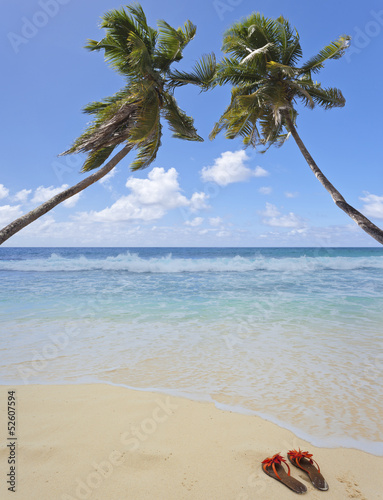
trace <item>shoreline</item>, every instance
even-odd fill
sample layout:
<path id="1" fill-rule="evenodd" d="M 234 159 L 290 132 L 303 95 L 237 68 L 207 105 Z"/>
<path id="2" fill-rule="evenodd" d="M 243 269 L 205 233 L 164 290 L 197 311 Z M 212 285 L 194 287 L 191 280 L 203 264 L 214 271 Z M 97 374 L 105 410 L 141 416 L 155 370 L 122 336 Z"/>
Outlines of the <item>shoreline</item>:
<path id="1" fill-rule="evenodd" d="M 242 406 L 226 404 L 215 400 L 211 395 L 204 395 L 185 392 L 174 389 L 150 387 L 135 387 L 109 381 L 104 381 L 87 379 L 78 381 L 38 381 L 25 384 L 31 386 L 48 386 L 85 385 L 89 386 L 96 385 L 104 385 L 121 388 L 131 391 L 146 392 L 155 394 L 164 395 L 204 404 L 212 404 L 219 410 L 231 413 L 256 417 L 273 424 L 280 428 L 290 432 L 295 435 L 298 439 L 302 440 L 317 448 L 335 449 L 339 448 L 360 451 L 378 457 L 383 457 L 383 441 L 374 442 L 370 441 L 349 439 L 347 444 L 334 442 L 332 438 L 314 436 L 306 432 L 271 415 L 265 414 Z M 0 382 L 0 387 L 16 388 L 25 385 L 20 383 L 4 383 Z"/>
<path id="2" fill-rule="evenodd" d="M 31 498 L 69 500 L 85 498 L 103 500 L 123 498 L 170 500 L 189 499 L 245 500 L 258 497 L 265 500 L 278 498 L 295 498 L 295 494 L 262 472 L 260 461 L 278 452 L 285 456 L 288 450 L 299 447 L 314 454 L 330 487 L 328 493 L 315 490 L 304 473 L 293 467 L 292 475 L 306 484 L 310 498 L 353 498 L 373 500 L 383 499 L 382 457 L 347 448 L 319 448 L 295 436 L 292 432 L 258 416 L 241 414 L 219 409 L 211 402 L 200 402 L 163 393 L 129 389 L 121 386 L 102 383 L 83 384 L 73 383 L 61 385 L 40 385 L 16 386 L 16 411 L 17 459 L 16 464 L 17 490 L 13 497 L 22 500 Z M 2 439 L 0 455 L 0 498 L 7 498 L 6 482 L 8 450 Z M 4 436 L 7 429 L 6 398 L 11 386 L 1 385 L 0 428 Z"/>

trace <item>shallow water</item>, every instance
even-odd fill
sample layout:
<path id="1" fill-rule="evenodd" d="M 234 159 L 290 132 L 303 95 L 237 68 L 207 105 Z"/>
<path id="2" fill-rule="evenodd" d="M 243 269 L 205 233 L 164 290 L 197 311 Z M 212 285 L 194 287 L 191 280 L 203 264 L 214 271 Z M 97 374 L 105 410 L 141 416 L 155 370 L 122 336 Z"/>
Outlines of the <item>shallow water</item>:
<path id="1" fill-rule="evenodd" d="M 359 249 L 196 249 L 109 249 L 91 248 L 74 249 L 0 248 L 0 319 L 2 340 L 0 350 L 0 382 L 6 384 L 103 381 L 138 388 L 150 388 L 216 402 L 217 406 L 256 413 L 293 430 L 301 437 L 323 446 L 350 446 L 383 455 L 383 425 L 381 421 L 383 402 L 383 250 L 379 248 Z"/>

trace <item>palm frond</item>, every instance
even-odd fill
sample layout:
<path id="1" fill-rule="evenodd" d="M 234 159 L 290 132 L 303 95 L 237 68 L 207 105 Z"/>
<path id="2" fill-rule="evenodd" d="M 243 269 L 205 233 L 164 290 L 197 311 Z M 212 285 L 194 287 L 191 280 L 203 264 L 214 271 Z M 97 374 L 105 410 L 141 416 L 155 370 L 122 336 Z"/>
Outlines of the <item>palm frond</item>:
<path id="1" fill-rule="evenodd" d="M 127 42 L 127 38 L 130 33 L 129 31 L 122 44 L 111 35 L 106 35 L 103 39 L 98 42 L 94 40 L 88 40 L 85 46 L 85 48 L 91 51 L 95 51 L 104 50 L 105 59 L 113 69 L 122 74 L 129 72 L 129 65 L 128 61 L 129 51 Z"/>
<path id="2" fill-rule="evenodd" d="M 106 97 L 101 101 L 95 101 L 88 104 L 83 107 L 82 112 L 88 114 L 98 114 L 105 110 L 112 104 L 117 104 L 118 102 L 121 106 L 128 99 L 131 94 L 131 89 L 128 84 L 121 89 L 117 92 L 111 96 Z"/>
<path id="3" fill-rule="evenodd" d="M 157 38 L 157 31 L 149 26 L 148 27 L 146 16 L 141 5 L 137 3 L 127 6 L 127 8 L 132 15 L 131 19 L 136 19 L 136 26 L 138 30 L 143 36 L 144 43 L 145 43 L 150 54 L 154 49 Z"/>
<path id="4" fill-rule="evenodd" d="M 300 44 L 299 36 L 296 30 L 292 28 L 289 22 L 281 15 L 277 20 L 276 30 L 278 34 L 278 39 L 280 47 L 280 64 L 292 66 L 295 65 L 302 55 L 302 50 Z"/>
<path id="5" fill-rule="evenodd" d="M 262 47 L 252 50 L 248 48 L 247 49 L 250 53 L 241 60 L 239 64 L 243 65 L 253 61 L 259 56 L 264 54 L 268 52 L 271 47 L 273 47 L 273 43 L 269 42 Z"/>
<path id="6" fill-rule="evenodd" d="M 288 78 L 288 79 L 295 78 L 298 74 L 299 76 L 299 72 L 300 71 L 295 68 L 288 65 L 281 64 L 277 62 L 273 61 L 269 61 L 266 65 L 266 68 L 270 73 L 275 74 L 280 74 Z"/>
<path id="7" fill-rule="evenodd" d="M 95 169 L 99 167 L 104 163 L 114 150 L 116 146 L 109 146 L 97 150 L 89 154 L 81 169 L 82 172 L 87 172 Z"/>
<path id="8" fill-rule="evenodd" d="M 130 69 L 134 71 L 137 77 L 137 73 L 143 76 L 147 76 L 149 74 L 153 74 L 153 66 L 151 57 L 143 40 L 135 33 L 133 32 L 128 36 L 127 41 L 130 46 L 130 53 L 128 58 Z"/>
<path id="9" fill-rule="evenodd" d="M 184 37 L 183 33 L 170 26 L 168 23 L 163 20 L 159 20 L 157 23 L 159 27 L 158 34 L 159 32 L 157 50 L 161 55 L 163 62 L 166 65 L 161 69 L 167 69 L 172 62 L 179 61 L 182 57 L 182 50 L 184 42 Z"/>
<path id="10" fill-rule="evenodd" d="M 318 85 L 304 85 L 304 84 L 300 87 L 306 87 L 307 91 L 310 95 L 313 101 L 321 107 L 327 110 L 336 107 L 344 107 L 346 101 L 340 89 L 334 88 L 323 88 Z"/>
<path id="11" fill-rule="evenodd" d="M 185 47 L 195 36 L 197 29 L 196 25 L 195 25 L 189 20 L 187 20 L 184 25 L 183 27 L 180 27 L 176 30 L 180 33 L 182 33 L 183 37 L 183 47 Z"/>
<path id="12" fill-rule="evenodd" d="M 301 68 L 301 72 L 305 73 L 310 71 L 315 73 L 319 71 L 323 67 L 325 62 L 330 59 L 337 59 L 341 57 L 349 46 L 349 44 L 351 37 L 344 35 L 337 40 L 331 43 L 325 47 L 316 55 L 308 60 Z"/>
<path id="13" fill-rule="evenodd" d="M 139 4 L 133 4 L 124 8 L 114 9 L 103 15 L 100 26 L 105 30 L 105 35 L 100 41 L 88 40 L 86 48 L 91 51 L 104 51 L 105 60 L 126 79 L 126 86 L 113 95 L 102 100 L 90 103 L 82 110 L 93 118 L 85 130 L 63 154 L 84 152 L 89 154 L 82 170 L 89 170 L 99 167 L 107 158 L 116 146 L 125 142 L 138 149 L 136 161 L 132 164 L 132 169 L 145 168 L 154 160 L 160 143 L 161 133 L 161 113 L 167 119 L 175 137 L 188 140 L 201 141 L 193 124 L 193 119 L 179 109 L 175 100 L 169 92 L 174 90 L 175 86 L 180 85 L 181 75 L 177 83 L 170 74 L 170 64 L 181 60 L 183 48 L 195 37 L 196 27 L 190 20 L 176 30 L 164 21 L 158 21 L 158 31 L 148 26 L 144 11 Z M 215 55 L 206 56 L 196 68 L 195 78 L 203 88 L 211 84 L 215 73 Z"/>
<path id="14" fill-rule="evenodd" d="M 121 102 L 117 102 L 99 110 L 94 121 L 90 123 L 84 133 L 79 136 L 71 147 L 59 156 L 73 153 L 86 152 L 91 153 L 108 146 L 117 145 L 126 140 L 129 134 L 129 130 L 135 124 L 135 117 L 137 110 L 137 103 Z"/>
<path id="15" fill-rule="evenodd" d="M 155 160 L 158 151 L 161 144 L 161 137 L 162 133 L 161 129 L 161 125 L 158 121 L 157 128 L 153 131 L 152 135 L 139 145 L 139 149 L 135 160 L 130 166 L 131 170 L 134 171 L 146 168 Z"/>
<path id="16" fill-rule="evenodd" d="M 199 86 L 203 90 L 207 90 L 213 86 L 216 73 L 216 61 L 214 53 L 203 55 L 201 59 L 196 64 L 191 72 L 185 72 L 176 70 L 169 73 L 170 87 L 176 87 L 188 84 L 193 84 Z"/>
<path id="17" fill-rule="evenodd" d="M 145 98 L 141 103 L 138 111 L 135 117 L 135 123 L 129 134 L 129 140 L 133 143 L 138 144 L 148 139 L 153 133 L 153 132 L 158 126 L 160 116 L 159 95 L 154 91 L 145 96 Z"/>
<path id="18" fill-rule="evenodd" d="M 230 58 L 225 57 L 218 63 L 215 80 L 217 84 L 222 85 L 229 83 L 236 85 L 251 84 L 253 81 L 255 86 L 258 80 L 262 77 L 258 71 L 258 68 L 254 68 L 254 66 L 245 66 L 241 65 L 236 58 L 232 57 Z"/>
<path id="19" fill-rule="evenodd" d="M 313 98 L 311 94 L 312 93 L 307 90 L 306 90 L 305 86 L 295 81 L 289 81 L 288 83 L 289 87 L 293 90 L 294 95 L 295 95 L 301 99 L 305 105 L 313 109 L 315 105 Z"/>
<path id="20" fill-rule="evenodd" d="M 170 129 L 173 133 L 173 137 L 179 138 L 191 141 L 197 141 L 201 142 L 204 140 L 198 135 L 194 125 L 194 119 L 188 116 L 179 108 L 175 99 L 170 93 L 164 93 L 164 105 L 162 112 L 168 122 Z"/>

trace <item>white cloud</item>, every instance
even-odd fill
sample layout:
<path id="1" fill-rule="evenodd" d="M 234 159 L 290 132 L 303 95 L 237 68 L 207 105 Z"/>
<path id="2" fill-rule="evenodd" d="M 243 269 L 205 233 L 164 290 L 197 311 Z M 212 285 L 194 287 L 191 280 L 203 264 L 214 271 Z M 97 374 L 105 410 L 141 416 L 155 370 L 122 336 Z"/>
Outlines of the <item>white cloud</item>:
<path id="1" fill-rule="evenodd" d="M 329 247 L 327 250 L 329 256 L 333 251 L 331 247 L 343 246 L 376 246 L 374 240 L 363 231 L 356 225 L 356 224 L 352 223 L 343 226 L 339 225 L 335 226 L 313 227 L 306 226 L 302 228 L 286 230 L 282 230 L 274 229 L 267 233 L 259 235 L 264 245 L 277 246 L 315 246 L 324 248 Z"/>
<path id="2" fill-rule="evenodd" d="M 206 193 L 202 192 L 196 193 L 198 192 L 192 194 L 192 196 L 190 200 L 190 210 L 193 212 L 206 209 L 210 207 L 207 203 L 207 200 L 209 197 Z"/>
<path id="3" fill-rule="evenodd" d="M 223 220 L 221 217 L 217 216 L 218 217 L 209 218 L 209 222 L 211 226 L 218 226 L 222 224 Z"/>
<path id="4" fill-rule="evenodd" d="M 362 212 L 366 215 L 370 217 L 383 218 L 383 196 L 374 195 L 366 192 L 364 197 L 359 198 L 365 203 L 363 207 Z"/>
<path id="5" fill-rule="evenodd" d="M 65 189 L 69 187 L 67 184 L 64 184 L 60 187 L 55 188 L 52 186 L 48 187 L 40 186 L 35 190 L 34 196 L 31 201 L 33 202 L 31 203 L 39 204 L 43 203 L 47 201 L 51 198 Z"/>
<path id="6" fill-rule="evenodd" d="M 258 177 L 265 177 L 269 175 L 269 172 L 261 167 L 257 165 L 253 173 L 253 176 Z"/>
<path id="7" fill-rule="evenodd" d="M 9 190 L 2 184 L 0 184 L 0 199 L 6 198 L 8 196 L 9 192 Z"/>
<path id="8" fill-rule="evenodd" d="M 266 207 L 265 210 L 260 212 L 263 217 L 262 222 L 266 225 L 274 227 L 278 227 L 293 228 L 301 227 L 305 226 L 304 221 L 298 216 L 292 212 L 283 216 L 274 204 L 266 203 Z"/>
<path id="9" fill-rule="evenodd" d="M 34 196 L 31 201 L 32 203 L 37 204 L 41 204 L 47 201 L 54 196 L 60 193 L 69 187 L 68 183 L 56 188 L 52 186 L 48 187 L 40 186 L 35 190 Z M 71 208 L 75 206 L 78 201 L 80 196 L 83 193 L 79 193 L 61 203 L 66 207 Z"/>
<path id="10" fill-rule="evenodd" d="M 116 174 L 117 173 L 117 169 L 115 168 L 113 168 L 109 173 L 99 180 L 100 185 L 101 184 L 109 182 Z"/>
<path id="11" fill-rule="evenodd" d="M 5 226 L 14 220 L 22 215 L 22 211 L 20 209 L 20 205 L 13 206 L 7 205 L 3 205 L 5 206 L 0 206 L 0 225 L 1 227 Z"/>
<path id="12" fill-rule="evenodd" d="M 284 193 L 287 198 L 294 198 L 298 196 L 298 192 L 286 192 Z"/>
<path id="13" fill-rule="evenodd" d="M 262 194 L 267 195 L 271 193 L 272 192 L 272 188 L 270 187 L 266 187 L 267 186 L 263 187 L 260 187 L 258 191 Z"/>
<path id="14" fill-rule="evenodd" d="M 280 213 L 276 206 L 272 204 L 267 202 L 266 205 L 266 207 L 264 211 L 260 212 L 264 217 L 275 217 L 279 215 L 280 215 Z"/>
<path id="15" fill-rule="evenodd" d="M 32 190 L 23 189 L 14 195 L 13 198 L 14 201 L 22 203 L 26 203 L 29 195 L 32 191 Z"/>
<path id="16" fill-rule="evenodd" d="M 190 221 L 186 221 L 185 224 L 186 225 L 194 227 L 201 225 L 204 220 L 202 217 L 195 217 L 194 219 Z"/>
<path id="17" fill-rule="evenodd" d="M 128 195 L 120 198 L 112 206 L 98 212 L 93 211 L 89 213 L 80 214 L 79 218 L 89 217 L 93 220 L 100 221 L 112 221 L 117 222 L 121 221 L 144 220 L 146 221 L 157 220 L 163 217 L 167 211 L 180 207 L 187 207 L 192 211 L 196 211 L 207 207 L 206 201 L 208 197 L 205 193 L 194 193 L 190 199 L 181 194 L 181 189 L 178 182 L 178 173 L 175 168 L 171 168 L 167 171 L 162 168 L 156 167 L 148 174 L 148 178 L 142 179 L 131 177 L 127 180 L 126 185 L 132 192 Z"/>
<path id="18" fill-rule="evenodd" d="M 228 151 L 222 153 L 220 157 L 215 160 L 213 166 L 203 167 L 201 173 L 201 177 L 203 181 L 207 182 L 211 181 L 216 183 L 221 186 L 225 186 L 232 183 L 245 181 L 253 177 L 261 177 L 269 175 L 267 171 L 261 167 L 257 166 L 254 170 L 247 167 L 245 163 L 249 158 L 244 150 L 240 150 L 235 152 Z"/>
<path id="19" fill-rule="evenodd" d="M 223 230 L 218 232 L 217 233 L 217 237 L 224 238 L 222 237 L 227 237 L 231 235 L 231 232 L 229 231 Z"/>
<path id="20" fill-rule="evenodd" d="M 82 192 L 80 192 L 73 196 L 68 199 L 62 203 L 62 205 L 68 208 L 70 208 L 74 207 L 77 203 L 79 199 L 82 194 Z"/>

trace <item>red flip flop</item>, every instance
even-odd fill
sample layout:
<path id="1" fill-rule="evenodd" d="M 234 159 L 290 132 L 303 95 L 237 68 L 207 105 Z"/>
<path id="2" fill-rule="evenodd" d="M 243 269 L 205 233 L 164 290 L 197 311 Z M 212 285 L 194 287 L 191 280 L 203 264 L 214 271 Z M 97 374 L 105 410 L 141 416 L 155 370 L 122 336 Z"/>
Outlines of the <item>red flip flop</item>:
<path id="1" fill-rule="evenodd" d="M 294 478 L 290 476 L 290 468 L 286 461 L 282 456 L 277 453 L 273 457 L 265 459 L 262 463 L 263 464 L 262 468 L 265 473 L 271 477 L 279 481 L 286 486 L 298 494 L 304 494 L 307 490 L 306 486 Z M 284 463 L 287 467 L 288 471 L 287 474 L 284 468 L 283 468 L 282 463 Z"/>
<path id="2" fill-rule="evenodd" d="M 299 451 L 294 450 L 290 450 L 287 455 L 291 463 L 302 470 L 307 473 L 313 485 L 318 489 L 326 492 L 329 488 L 328 484 L 324 478 L 320 471 L 320 467 L 316 461 L 312 459 L 312 455 L 307 451 L 301 451 L 299 448 Z"/>

